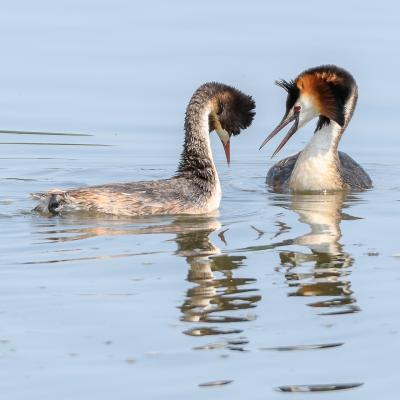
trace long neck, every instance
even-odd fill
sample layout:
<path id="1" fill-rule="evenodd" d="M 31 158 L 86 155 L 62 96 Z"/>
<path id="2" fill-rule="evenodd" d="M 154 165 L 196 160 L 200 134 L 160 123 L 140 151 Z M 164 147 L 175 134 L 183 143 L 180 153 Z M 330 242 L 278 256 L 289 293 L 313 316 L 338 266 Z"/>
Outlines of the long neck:
<path id="1" fill-rule="evenodd" d="M 314 191 L 337 190 L 342 189 L 344 184 L 341 177 L 340 170 L 340 164 L 338 152 L 338 145 L 343 133 L 350 121 L 354 111 L 357 99 L 357 87 L 355 86 L 348 100 L 345 105 L 345 122 L 343 128 L 333 120 L 329 120 L 324 123 L 320 123 L 316 131 L 299 156 L 292 173 L 289 183 L 290 189 L 297 191 Z"/>
<path id="2" fill-rule="evenodd" d="M 358 90 L 356 85 L 354 84 L 351 93 L 344 106 L 345 113 L 344 114 L 344 125 L 342 127 L 335 122 L 324 117 L 320 117 L 315 133 L 305 148 L 315 148 L 323 151 L 328 149 L 336 153 L 339 143 L 339 142 L 353 115 L 356 106 L 358 95 Z"/>
<path id="3" fill-rule="evenodd" d="M 333 154 L 337 152 L 338 145 L 344 130 L 344 128 L 340 127 L 337 123 L 331 120 L 330 122 L 315 132 L 305 147 L 302 153 L 306 153 L 311 156 L 320 155 L 331 153 Z"/>
<path id="4" fill-rule="evenodd" d="M 185 126 L 185 135 L 184 146 L 177 172 L 177 176 L 195 180 L 205 190 L 210 190 L 211 186 L 218 182 L 218 175 L 213 161 L 210 143 L 209 126 L 209 115 L 211 110 L 209 102 L 199 101 L 195 98 L 190 103 L 186 111 Z"/>
<path id="5" fill-rule="evenodd" d="M 337 148 L 343 128 L 333 121 L 324 126 L 315 133 L 300 154 L 293 170 L 289 183 L 290 190 L 299 191 L 312 191 L 339 190 L 342 186 L 341 178 L 339 172 L 339 161 Z"/>

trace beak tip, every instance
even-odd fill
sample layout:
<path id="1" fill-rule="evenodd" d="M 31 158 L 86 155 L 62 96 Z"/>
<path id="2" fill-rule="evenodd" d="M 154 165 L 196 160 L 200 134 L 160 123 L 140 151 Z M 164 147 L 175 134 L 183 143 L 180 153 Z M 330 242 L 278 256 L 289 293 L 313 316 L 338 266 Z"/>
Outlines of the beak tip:
<path id="1" fill-rule="evenodd" d="M 288 118 L 284 118 L 281 122 L 274 130 L 265 140 L 260 147 L 260 149 L 271 139 L 281 130 L 288 124 L 294 120 L 295 120 L 295 123 L 281 142 L 278 147 L 274 152 L 271 157 L 271 159 L 279 152 L 298 129 L 299 119 L 298 115 L 294 113 L 294 115 Z"/>
<path id="2" fill-rule="evenodd" d="M 230 166 L 230 142 L 229 140 L 226 144 L 222 143 L 223 145 L 226 158 L 228 166 Z"/>

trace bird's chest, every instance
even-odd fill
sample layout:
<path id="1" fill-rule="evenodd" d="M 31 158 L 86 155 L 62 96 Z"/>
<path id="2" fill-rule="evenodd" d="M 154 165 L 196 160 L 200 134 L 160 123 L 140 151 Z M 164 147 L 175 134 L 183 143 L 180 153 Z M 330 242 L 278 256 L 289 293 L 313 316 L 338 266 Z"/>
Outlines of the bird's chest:
<path id="1" fill-rule="evenodd" d="M 342 181 L 339 172 L 337 151 L 336 153 L 330 150 L 326 151 L 310 151 L 306 147 L 300 155 L 295 165 L 289 181 L 289 188 L 293 191 L 325 191 L 340 190 L 342 187 Z"/>
<path id="2" fill-rule="evenodd" d="M 293 191 L 333 191 L 342 189 L 343 185 L 339 170 L 340 164 L 337 149 L 337 144 L 340 138 L 340 127 L 335 122 L 331 121 L 331 123 L 314 133 L 314 134 L 309 142 L 300 154 L 295 165 L 289 181 L 289 188 Z"/>

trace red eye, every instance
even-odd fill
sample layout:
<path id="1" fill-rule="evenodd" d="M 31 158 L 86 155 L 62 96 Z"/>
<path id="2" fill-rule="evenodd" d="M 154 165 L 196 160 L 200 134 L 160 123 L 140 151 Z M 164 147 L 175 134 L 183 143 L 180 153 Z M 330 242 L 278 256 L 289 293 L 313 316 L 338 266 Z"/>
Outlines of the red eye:
<path id="1" fill-rule="evenodd" d="M 295 106 L 294 108 L 294 112 L 297 113 L 299 113 L 301 109 L 301 107 L 299 106 Z"/>

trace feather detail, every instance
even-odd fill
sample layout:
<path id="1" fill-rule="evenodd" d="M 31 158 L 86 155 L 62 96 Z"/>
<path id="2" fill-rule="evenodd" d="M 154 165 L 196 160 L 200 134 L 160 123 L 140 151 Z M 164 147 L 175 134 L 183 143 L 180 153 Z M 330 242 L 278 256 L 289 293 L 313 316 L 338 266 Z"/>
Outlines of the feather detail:
<path id="1" fill-rule="evenodd" d="M 276 85 L 284 89 L 288 94 L 286 102 L 286 112 L 285 116 L 286 116 L 292 107 L 293 107 L 300 95 L 300 91 L 294 80 L 288 81 L 281 79 L 281 80 L 274 81 Z"/>
<path id="2" fill-rule="evenodd" d="M 330 65 L 313 68 L 305 71 L 296 78 L 295 83 L 302 96 L 305 95 L 310 97 L 319 113 L 323 116 L 338 123 L 341 127 L 345 127 L 347 111 L 345 104 L 356 84 L 351 74 L 341 68 Z"/>

